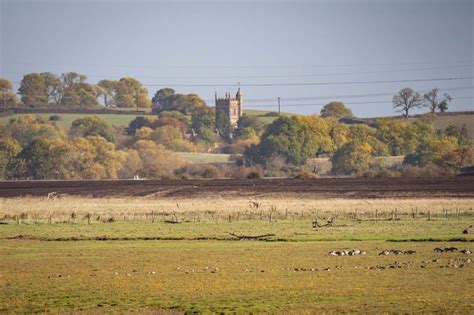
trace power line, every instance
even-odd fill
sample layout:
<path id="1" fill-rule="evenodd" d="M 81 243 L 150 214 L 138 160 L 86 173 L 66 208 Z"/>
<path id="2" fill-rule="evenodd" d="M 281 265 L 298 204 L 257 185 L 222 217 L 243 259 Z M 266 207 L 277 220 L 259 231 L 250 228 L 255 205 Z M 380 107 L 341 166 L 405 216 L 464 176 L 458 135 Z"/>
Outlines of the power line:
<path id="1" fill-rule="evenodd" d="M 336 85 L 347 85 L 370 84 L 399 83 L 427 82 L 442 81 L 466 80 L 470 80 L 474 79 L 473 75 L 468 77 L 455 77 L 441 78 L 419 79 L 391 80 L 358 81 L 327 82 L 296 83 L 260 83 L 240 84 L 241 87 L 254 87 L 277 86 L 313 86 Z M 237 84 L 163 84 L 142 84 L 145 86 L 149 86 L 153 87 L 157 86 L 178 87 L 237 87 Z"/>
<path id="2" fill-rule="evenodd" d="M 474 66 L 473 64 L 465 64 L 461 65 L 455 65 L 426 68 L 395 69 L 387 70 L 368 71 L 352 72 L 326 73 L 301 74 L 295 75 L 291 74 L 277 75 L 242 75 L 220 76 L 156 76 L 140 75 L 136 75 L 137 77 L 146 78 L 157 78 L 180 79 L 227 79 L 258 78 L 297 78 L 327 76 L 353 75 L 366 74 L 389 73 L 411 72 L 420 71 L 424 71 L 437 70 L 449 68 L 469 68 Z M 109 75 L 96 75 L 88 75 L 87 78 L 99 78 L 108 77 Z M 16 73 L 18 72 L 9 72 L 4 73 Z"/>
<path id="3" fill-rule="evenodd" d="M 281 98 L 281 101 L 293 101 L 316 100 L 334 99 L 361 98 L 371 97 L 388 96 L 392 96 L 394 95 L 393 91 L 388 93 L 380 93 L 358 94 L 339 95 L 323 96 L 318 96 L 296 97 L 291 97 Z M 245 99 L 245 102 L 268 102 L 277 101 L 277 97 L 272 98 L 263 98 L 249 99 Z M 474 86 L 459 86 L 461 87 L 443 88 L 439 88 L 440 90 L 445 91 L 452 91 L 459 90 L 474 89 Z M 430 91 L 430 88 L 425 90 L 419 90 L 419 92 L 424 93 Z M 214 100 L 204 100 L 211 103 L 215 101 Z"/>
<path id="4" fill-rule="evenodd" d="M 363 102 L 365 101 L 355 102 L 344 102 L 344 104 L 349 105 L 354 105 L 375 104 L 382 104 L 393 103 L 392 101 L 382 100 L 378 101 L 369 101 Z M 299 104 L 286 104 L 282 103 L 280 107 L 288 107 L 313 106 L 317 107 L 322 106 L 320 107 L 327 105 L 326 103 L 313 103 L 307 104 L 309 103 Z M 277 108 L 279 104 L 276 104 L 272 105 L 252 105 L 252 107 L 272 107 Z M 454 97 L 451 99 L 474 99 L 474 96 L 467 96 L 465 97 Z"/>
<path id="5" fill-rule="evenodd" d="M 294 97 L 280 98 L 280 101 L 284 102 L 293 101 L 305 101 L 324 100 L 337 99 L 360 98 L 374 97 L 387 96 L 392 96 L 395 94 L 393 93 L 378 93 L 356 94 L 341 95 L 321 96 Z M 255 103 L 262 102 L 277 102 L 278 97 L 271 98 L 265 98 L 245 99 L 245 102 Z M 450 91 L 463 90 L 474 89 L 474 86 L 459 86 L 461 87 L 443 88 L 439 88 L 440 90 L 445 91 Z M 111 96 L 116 97 L 131 96 L 136 97 L 136 93 L 129 93 L 125 94 L 115 94 Z M 41 94 L 28 94 L 27 97 L 46 97 L 49 95 Z M 205 102 L 210 103 L 214 102 L 214 99 L 206 99 Z M 68 99 L 73 99 L 73 97 L 65 96 L 61 96 L 61 98 Z M 418 90 L 422 93 L 430 91 L 429 89 L 425 90 Z M 457 99 L 463 97 L 454 97 Z M 102 96 L 98 96 L 99 99 Z M 252 106 L 258 106 L 257 104 Z"/>

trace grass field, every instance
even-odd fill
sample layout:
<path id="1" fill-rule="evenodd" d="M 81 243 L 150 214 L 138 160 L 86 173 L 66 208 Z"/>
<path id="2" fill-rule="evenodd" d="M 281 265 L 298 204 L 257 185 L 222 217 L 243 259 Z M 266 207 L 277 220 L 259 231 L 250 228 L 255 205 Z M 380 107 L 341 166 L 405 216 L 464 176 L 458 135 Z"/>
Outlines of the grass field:
<path id="1" fill-rule="evenodd" d="M 195 164 L 206 164 L 227 163 L 231 163 L 230 156 L 229 154 L 204 153 L 182 152 L 177 153 L 185 160 L 189 161 Z"/>
<path id="2" fill-rule="evenodd" d="M 34 116 L 39 116 L 48 119 L 51 115 L 56 115 L 60 117 L 58 123 L 62 124 L 65 128 L 69 128 L 74 120 L 82 117 L 86 117 L 97 116 L 107 121 L 111 124 L 118 127 L 127 127 L 131 121 L 138 116 L 132 115 L 105 114 L 60 114 L 42 113 L 40 114 L 30 114 Z M 7 124 L 10 119 L 17 117 L 23 114 L 15 114 L 7 116 L 0 116 L 0 124 Z"/>
<path id="3" fill-rule="evenodd" d="M 474 115 L 456 115 L 452 116 L 437 116 L 433 124 L 434 125 L 436 129 L 444 129 L 450 125 L 455 125 L 459 127 L 466 125 L 469 135 L 471 139 L 474 138 Z"/>
<path id="4" fill-rule="evenodd" d="M 134 119 L 139 115 L 129 115 L 107 114 L 82 114 L 60 113 L 56 114 L 48 113 L 40 113 L 36 114 L 32 114 L 30 115 L 38 116 L 42 117 L 46 119 L 53 115 L 57 115 L 61 117 L 60 121 L 58 123 L 62 124 L 64 127 L 69 128 L 74 120 L 81 117 L 99 116 L 101 118 L 107 121 L 113 125 L 119 127 L 125 127 Z M 256 116 L 260 119 L 265 123 L 269 124 L 278 117 L 269 117 L 264 115 L 268 113 L 268 111 L 254 110 L 244 110 L 245 114 L 249 115 Z M 7 124 L 10 119 L 15 118 L 22 114 L 11 114 L 13 115 L 0 116 L 0 124 Z M 288 116 L 297 114 L 286 113 L 282 113 L 282 115 L 286 115 Z"/>
<path id="5" fill-rule="evenodd" d="M 268 116 L 266 115 L 272 111 L 260 110 L 248 109 L 244 109 L 244 114 L 246 114 L 250 116 L 255 116 L 257 117 L 266 124 L 271 124 L 276 118 L 277 120 L 278 116 Z M 284 116 L 298 116 L 298 114 L 294 113 L 290 113 L 282 112 L 281 115 Z"/>
<path id="6" fill-rule="evenodd" d="M 421 312 L 470 313 L 474 304 L 474 279 L 472 256 L 460 253 L 433 253 L 435 247 L 454 247 L 473 250 L 474 235 L 461 232 L 474 221 L 474 199 L 297 199 L 283 197 L 279 198 L 190 198 L 186 199 L 160 198 L 104 198 L 68 197 L 52 200 L 31 197 L 0 199 L 0 231 L 0 313 L 69 312 L 79 313 L 132 312 L 156 314 L 192 312 L 247 313 L 251 312 L 316 313 L 324 312 L 403 313 Z M 328 256 L 329 250 L 366 250 L 368 255 L 350 256 Z M 417 254 L 378 256 L 381 250 L 414 250 Z M 314 228 L 311 222 L 325 223 L 329 215 L 335 219 L 332 225 Z M 238 240 L 261 235 L 267 235 L 257 240 Z"/>

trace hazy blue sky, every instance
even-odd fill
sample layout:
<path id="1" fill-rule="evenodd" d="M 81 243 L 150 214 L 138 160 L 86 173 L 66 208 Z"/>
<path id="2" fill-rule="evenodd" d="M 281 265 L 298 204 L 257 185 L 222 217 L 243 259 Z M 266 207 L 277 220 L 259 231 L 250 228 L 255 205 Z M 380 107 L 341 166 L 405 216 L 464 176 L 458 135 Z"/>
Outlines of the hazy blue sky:
<path id="1" fill-rule="evenodd" d="M 221 95 L 228 91 L 235 92 L 236 87 L 210 86 L 178 86 L 183 85 L 234 85 L 240 81 L 246 101 L 244 107 L 274 110 L 277 96 L 282 98 L 282 110 L 301 113 L 320 113 L 320 105 L 332 100 L 344 100 L 358 116 L 393 115 L 391 98 L 399 89 L 408 86 L 421 91 L 434 87 L 450 88 L 449 93 L 455 98 L 450 110 L 473 110 L 473 79 L 451 81 L 295 86 L 244 86 L 250 84 L 309 83 L 428 79 L 473 76 L 474 50 L 473 29 L 474 5 L 472 0 L 432 0 L 288 1 L 118 1 L 0 0 L 0 75 L 18 83 L 25 73 L 45 71 L 57 73 L 76 71 L 87 75 L 90 82 L 95 83 L 101 79 L 117 79 L 124 76 L 133 76 L 147 85 L 151 96 L 159 87 L 169 86 L 182 93 L 195 92 L 207 100 L 213 100 L 215 90 Z M 385 95 L 366 97 L 343 97 L 350 95 L 375 94 Z M 289 98 L 309 98 L 306 100 L 284 100 Z M 274 99 L 265 102 L 258 99 Z M 296 104 L 317 104 L 303 106 Z"/>

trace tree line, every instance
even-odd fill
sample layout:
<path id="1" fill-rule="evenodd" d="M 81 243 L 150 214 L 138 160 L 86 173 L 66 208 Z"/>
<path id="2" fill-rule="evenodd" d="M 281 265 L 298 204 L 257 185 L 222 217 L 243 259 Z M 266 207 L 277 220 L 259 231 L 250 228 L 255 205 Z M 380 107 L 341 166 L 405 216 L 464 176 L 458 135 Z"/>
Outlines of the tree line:
<path id="1" fill-rule="evenodd" d="M 141 107 L 153 105 L 154 116 L 137 117 L 125 128 L 116 128 L 98 117 L 85 117 L 78 119 L 67 130 L 58 123 L 60 116 L 53 115 L 47 119 L 26 115 L 12 119 L 4 126 L 0 126 L 0 177 L 12 179 L 31 178 L 39 179 L 131 178 L 136 175 L 148 178 L 165 178 L 199 173 L 214 174 L 216 171 L 197 171 L 178 156 L 176 152 L 226 153 L 234 155 L 235 167 L 254 171 L 262 175 L 291 176 L 308 168 L 308 160 L 318 156 L 331 158 L 333 174 L 359 174 L 376 170 L 382 173 L 386 170 L 377 163 L 377 158 L 387 156 L 405 156 L 404 165 L 422 168 L 435 167 L 445 173 L 455 174 L 460 168 L 473 162 L 472 144 L 466 127 L 450 126 L 444 130 L 435 130 L 429 116 L 414 121 L 384 118 L 368 124 L 346 125 L 342 119 L 354 117 L 351 109 L 341 102 L 331 102 L 324 106 L 319 115 L 285 117 L 271 112 L 265 114 L 274 121 L 268 125 L 260 117 L 243 115 L 234 130 L 226 116 L 216 120 L 215 108 L 209 107 L 197 94 L 181 94 L 170 88 L 159 89 L 151 100 L 147 99 L 148 91 L 134 78 L 123 78 L 116 81 L 102 80 L 96 85 L 87 83 L 87 77 L 70 71 L 59 76 L 49 73 L 32 73 L 24 76 L 19 89 L 22 105 L 33 107 L 39 104 L 50 106 L 99 106 L 98 98 L 103 96 L 103 105 L 109 107 Z M 409 111 L 422 106 L 429 107 L 432 113 L 447 111 L 451 97 L 435 88 L 424 95 L 406 87 L 393 97 L 393 106 L 408 118 Z M 0 78 L 0 87 L 5 99 L 16 102 L 11 82 Z M 313 175 L 319 170 L 309 169 Z"/>
<path id="2" fill-rule="evenodd" d="M 85 75 L 74 72 L 69 72 L 58 75 L 48 72 L 26 74 L 22 79 L 18 90 L 19 100 L 13 89 L 12 83 L 6 79 L 0 78 L 0 92 L 2 96 L 2 104 L 4 108 L 18 106 L 34 107 L 57 106 L 91 108 L 100 106 L 122 108 L 144 108 L 152 106 L 156 112 L 165 111 L 178 111 L 187 115 L 192 114 L 196 108 L 205 107 L 205 103 L 197 94 L 180 94 L 169 88 L 162 88 L 155 93 L 151 100 L 148 96 L 148 91 L 139 80 L 131 77 L 124 77 L 118 80 L 101 80 L 96 84 L 88 83 Z M 448 93 L 441 93 L 437 87 L 422 95 L 410 88 L 403 88 L 392 98 L 393 108 L 407 118 L 411 110 L 427 106 L 433 114 L 435 111 L 446 112 L 452 99 Z"/>
<path id="3" fill-rule="evenodd" d="M 397 176 L 378 162 L 378 157 L 395 156 L 405 156 L 402 167 L 413 167 L 439 171 L 441 175 L 456 174 L 460 168 L 474 162 L 473 147 L 466 126 L 458 127 L 452 125 L 443 130 L 435 130 L 429 116 L 412 122 L 387 118 L 379 119 L 372 125 L 363 124 L 347 125 L 339 121 L 341 113 L 333 108 L 342 108 L 340 104 L 331 103 L 322 108 L 321 115 L 278 117 L 268 125 L 256 116 L 241 116 L 231 138 L 212 132 L 209 126 L 215 124 L 212 110 L 198 107 L 191 117 L 176 111 L 163 111 L 155 116 L 138 116 L 125 128 L 115 127 L 97 116 L 77 118 L 67 129 L 58 123 L 59 116 L 53 115 L 47 119 L 30 115 L 21 115 L 0 127 L 0 177 L 10 179 L 87 179 L 132 178 L 136 176 L 147 178 L 215 177 L 258 176 L 294 176 L 300 173 L 316 175 L 319 170 L 311 168 L 310 159 L 317 157 L 328 157 L 332 161 L 332 174 L 350 175 L 374 172 L 383 176 Z M 177 152 L 209 152 L 233 154 L 235 163 L 227 165 L 227 169 L 218 171 L 215 167 L 191 165 L 182 159 Z M 351 110 L 344 107 L 346 114 Z"/>

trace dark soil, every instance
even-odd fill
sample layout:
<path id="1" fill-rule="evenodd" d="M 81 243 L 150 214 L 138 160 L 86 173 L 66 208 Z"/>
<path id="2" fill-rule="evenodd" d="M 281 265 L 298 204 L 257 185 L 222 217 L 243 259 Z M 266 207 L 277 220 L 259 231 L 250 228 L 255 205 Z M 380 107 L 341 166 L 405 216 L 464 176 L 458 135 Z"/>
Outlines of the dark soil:
<path id="1" fill-rule="evenodd" d="M 398 178 L 378 179 L 354 178 L 289 179 L 253 179 L 185 180 L 108 180 L 86 181 L 0 181 L 0 197 L 39 196 L 47 197 L 49 193 L 55 192 L 55 195 L 77 195 L 95 197 L 139 196 L 184 198 L 191 197 L 212 197 L 216 196 L 229 197 L 248 196 L 261 197 L 265 196 L 282 197 L 313 197 L 350 198 L 407 198 L 418 197 L 441 198 L 451 197 L 464 198 L 474 198 L 474 177 L 453 177 L 451 178 Z"/>

